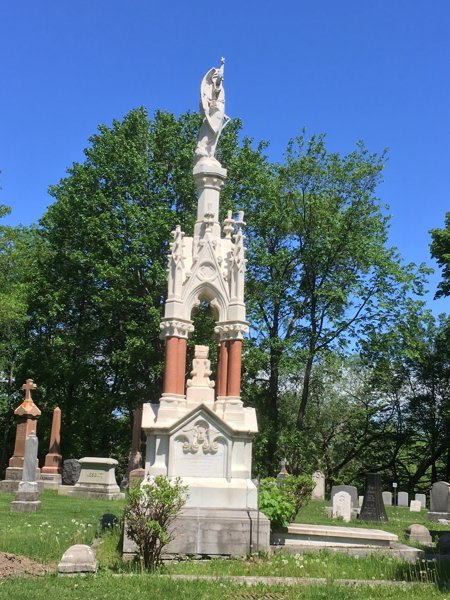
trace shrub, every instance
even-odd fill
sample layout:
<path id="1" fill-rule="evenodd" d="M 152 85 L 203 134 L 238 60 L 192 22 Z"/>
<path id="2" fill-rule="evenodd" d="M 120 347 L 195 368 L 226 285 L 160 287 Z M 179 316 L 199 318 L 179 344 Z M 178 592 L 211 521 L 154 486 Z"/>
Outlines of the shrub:
<path id="1" fill-rule="evenodd" d="M 128 536 L 137 544 L 144 566 L 148 570 L 153 571 L 161 565 L 161 556 L 163 548 L 175 538 L 169 528 L 179 512 L 185 504 L 187 499 L 187 486 L 182 486 L 182 480 L 178 477 L 169 481 L 165 476 L 158 475 L 141 486 L 140 482 L 136 482 L 129 491 L 127 503 L 124 512 Z"/>
<path id="2" fill-rule="evenodd" d="M 299 511 L 310 501 L 315 484 L 310 476 L 304 475 L 300 476 L 288 475 L 280 482 L 273 478 L 267 478 L 261 481 L 260 488 L 260 510 L 268 517 L 271 522 L 271 528 L 274 532 L 281 527 L 286 526 L 295 519 Z"/>

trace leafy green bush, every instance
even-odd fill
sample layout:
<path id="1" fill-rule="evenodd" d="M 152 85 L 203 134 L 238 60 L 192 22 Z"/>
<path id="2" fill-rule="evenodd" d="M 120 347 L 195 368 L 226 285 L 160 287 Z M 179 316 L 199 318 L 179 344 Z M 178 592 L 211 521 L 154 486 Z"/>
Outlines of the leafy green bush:
<path id="1" fill-rule="evenodd" d="M 283 480 L 279 481 L 273 478 L 266 478 L 260 482 L 260 509 L 271 522 L 271 528 L 274 532 L 281 527 L 286 526 L 295 519 L 301 508 L 307 505 L 311 498 L 314 485 L 311 477 L 306 475 L 299 476 L 287 475 Z"/>
<path id="2" fill-rule="evenodd" d="M 182 486 L 182 480 L 178 477 L 169 481 L 164 475 L 158 475 L 141 486 L 140 482 L 136 482 L 129 491 L 127 504 L 124 513 L 128 536 L 137 544 L 144 566 L 148 570 L 153 571 L 161 565 L 161 554 L 163 549 L 174 537 L 170 530 L 170 526 L 186 502 L 188 486 Z"/>

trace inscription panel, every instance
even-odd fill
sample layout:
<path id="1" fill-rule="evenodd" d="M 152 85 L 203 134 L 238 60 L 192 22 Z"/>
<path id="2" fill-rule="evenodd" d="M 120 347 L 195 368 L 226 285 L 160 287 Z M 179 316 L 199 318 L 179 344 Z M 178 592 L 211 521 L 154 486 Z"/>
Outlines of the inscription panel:
<path id="1" fill-rule="evenodd" d="M 90 484 L 97 483 L 108 483 L 108 479 L 107 472 L 102 470 L 94 470 L 82 469 L 80 476 L 79 482 L 90 483 Z"/>
<path id="2" fill-rule="evenodd" d="M 174 441 L 174 476 L 189 477 L 226 477 L 227 446 L 221 441 L 217 439 L 217 451 L 214 453 L 205 453 L 201 447 L 195 452 L 190 451 L 186 452 L 182 449 L 185 443 L 185 439 L 179 438 Z"/>

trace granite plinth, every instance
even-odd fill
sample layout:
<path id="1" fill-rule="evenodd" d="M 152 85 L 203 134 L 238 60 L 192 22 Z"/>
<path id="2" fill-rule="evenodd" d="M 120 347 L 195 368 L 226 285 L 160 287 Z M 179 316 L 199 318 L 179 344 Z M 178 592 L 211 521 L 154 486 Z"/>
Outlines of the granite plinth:
<path id="1" fill-rule="evenodd" d="M 432 511 L 428 512 L 428 521 L 433 522 L 439 522 L 440 519 L 450 520 L 450 512 L 430 512 Z"/>
<path id="2" fill-rule="evenodd" d="M 41 501 L 24 501 L 16 500 L 11 503 L 10 510 L 18 512 L 38 512 L 41 507 Z"/>
<path id="3" fill-rule="evenodd" d="M 388 548 L 392 542 L 398 542 L 398 536 L 394 534 L 380 530 L 345 527 L 312 525 L 304 524 L 292 524 L 287 527 L 281 528 L 278 532 L 271 534 L 271 544 L 277 545 L 302 546 L 320 546 L 333 547 L 360 546 L 383 547 Z"/>
<path id="4" fill-rule="evenodd" d="M 40 478 L 40 482 L 43 482 L 44 489 L 54 489 L 58 490 L 62 483 L 62 474 L 53 474 L 41 472 Z"/>
<path id="5" fill-rule="evenodd" d="M 80 458 L 81 470 L 79 478 L 73 490 L 68 492 L 69 496 L 88 499 L 122 500 L 126 497 L 121 491 L 116 482 L 115 475 L 115 467 L 118 463 L 115 459 L 91 457 Z"/>
<path id="6" fill-rule="evenodd" d="M 89 490 L 91 491 L 76 489 L 74 489 L 66 494 L 69 496 L 83 499 L 100 500 L 125 500 L 125 493 L 120 492 L 109 492 L 99 491 Z"/>
<path id="7" fill-rule="evenodd" d="M 0 481 L 0 494 L 15 494 L 19 488 L 19 484 L 22 479 L 23 473 L 23 468 L 19 467 L 7 467 L 5 475 L 5 480 Z M 44 483 L 40 481 L 40 475 L 41 471 L 38 467 L 36 470 L 36 480 L 38 484 L 38 491 L 43 493 L 44 489 Z"/>
<path id="8" fill-rule="evenodd" d="M 36 491 L 18 491 L 16 494 L 16 501 L 22 501 L 35 502 L 39 500 L 40 498 L 40 493 Z"/>
<path id="9" fill-rule="evenodd" d="M 257 543 L 258 512 L 254 510 L 231 509 L 223 508 L 207 508 L 187 507 L 182 510 L 173 523 L 172 530 L 175 538 L 164 550 L 165 555 L 239 556 L 243 556 L 255 551 L 268 551 L 270 546 L 270 522 L 264 514 L 259 513 L 259 549 Z M 138 552 L 135 543 L 127 537 L 125 524 L 123 551 L 124 558 L 131 558 Z"/>

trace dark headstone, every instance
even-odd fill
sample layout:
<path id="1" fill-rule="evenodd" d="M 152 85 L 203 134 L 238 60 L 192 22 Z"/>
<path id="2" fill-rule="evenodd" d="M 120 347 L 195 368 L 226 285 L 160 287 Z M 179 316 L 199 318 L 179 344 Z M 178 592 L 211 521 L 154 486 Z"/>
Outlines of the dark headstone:
<path id="1" fill-rule="evenodd" d="M 62 483 L 63 485 L 67 485 L 74 486 L 77 482 L 79 478 L 81 469 L 81 464 L 78 460 L 74 459 L 68 459 L 63 462 Z"/>
<path id="2" fill-rule="evenodd" d="M 333 499 L 334 495 L 338 493 L 343 491 L 351 495 L 352 508 L 358 508 L 358 495 L 357 488 L 353 486 L 343 485 L 338 485 L 336 486 L 332 486 L 331 495 L 331 507 L 333 504 Z"/>
<path id="3" fill-rule="evenodd" d="M 366 481 L 363 505 L 358 519 L 365 521 L 384 522 L 388 522 L 388 518 L 386 512 L 383 500 L 381 486 L 381 474 L 377 473 L 368 473 L 366 476 Z"/>
<path id="4" fill-rule="evenodd" d="M 441 481 L 433 484 L 431 491 L 431 512 L 450 512 L 450 484 L 446 482 Z"/>
<path id="5" fill-rule="evenodd" d="M 102 530 L 107 528 L 111 528 L 115 525 L 117 524 L 118 520 L 117 521 L 117 516 L 113 514 L 108 513 L 103 515 L 100 519 L 100 525 Z"/>

